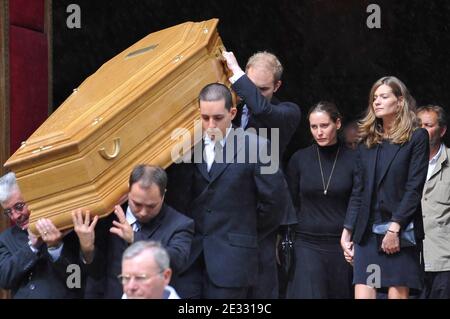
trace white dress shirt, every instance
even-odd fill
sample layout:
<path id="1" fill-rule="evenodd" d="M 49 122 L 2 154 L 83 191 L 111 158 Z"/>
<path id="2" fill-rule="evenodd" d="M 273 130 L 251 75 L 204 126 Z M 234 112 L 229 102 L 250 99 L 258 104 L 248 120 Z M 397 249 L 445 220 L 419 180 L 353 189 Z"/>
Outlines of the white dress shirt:
<path id="1" fill-rule="evenodd" d="M 440 156 L 444 146 L 445 145 L 441 144 L 439 149 L 435 156 L 429 161 L 428 171 L 427 172 L 427 176 L 426 180 L 428 181 L 430 178 L 437 164 L 437 162 Z"/>
<path id="2" fill-rule="evenodd" d="M 127 210 L 125 216 L 126 217 L 126 221 L 131 225 L 134 232 L 136 232 L 140 230 L 141 226 L 139 222 L 138 222 L 136 218 L 131 211 L 130 207 L 128 205 Z"/>
<path id="3" fill-rule="evenodd" d="M 212 140 L 211 139 L 208 135 L 209 134 L 204 134 L 204 146 L 205 144 L 204 151 L 204 156 L 207 166 L 207 171 L 209 172 L 211 168 L 215 158 L 215 144 L 216 142 Z M 226 140 L 232 128 L 231 124 L 229 128 L 227 128 L 225 139 L 224 137 L 220 142 L 222 148 L 225 146 Z"/>

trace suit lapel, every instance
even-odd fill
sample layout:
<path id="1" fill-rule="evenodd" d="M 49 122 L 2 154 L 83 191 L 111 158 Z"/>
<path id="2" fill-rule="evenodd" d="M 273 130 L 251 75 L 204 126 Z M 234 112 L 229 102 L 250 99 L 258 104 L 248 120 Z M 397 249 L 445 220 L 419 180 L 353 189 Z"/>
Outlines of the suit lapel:
<path id="1" fill-rule="evenodd" d="M 14 240 L 17 242 L 19 247 L 22 247 L 24 242 L 25 243 L 28 242 L 28 232 L 25 230 L 20 229 L 16 224 L 12 229 L 12 232 Z"/>
<path id="2" fill-rule="evenodd" d="M 137 235 L 139 240 L 146 240 L 152 237 L 156 230 L 160 227 L 161 223 L 161 220 L 158 220 L 152 223 L 144 224 L 143 224 L 140 231 L 135 234 Z"/>
<path id="3" fill-rule="evenodd" d="M 447 153 L 445 147 L 442 150 L 435 167 L 429 179 L 430 180 L 437 174 L 441 171 L 443 166 L 446 165 L 448 165 L 448 160 Z"/>
<path id="4" fill-rule="evenodd" d="M 387 163 L 384 166 L 384 168 L 381 175 L 380 176 L 379 180 L 377 182 L 377 186 L 381 183 L 389 168 L 396 155 L 400 149 L 401 145 L 397 144 L 386 143 L 382 146 L 387 149 L 386 150 L 383 154 L 383 159 L 379 159 Z"/>
<path id="5" fill-rule="evenodd" d="M 240 128 L 233 128 L 227 137 L 225 145 L 221 151 L 216 152 L 216 157 L 217 161 L 214 161 L 209 174 L 211 177 L 211 183 L 219 177 L 230 164 L 235 162 L 237 154 L 241 149 L 245 143 L 244 136 L 244 131 Z"/>
<path id="6" fill-rule="evenodd" d="M 226 145 L 225 145 L 222 151 L 216 152 L 216 159 L 221 158 L 223 159 L 221 160 L 215 160 L 212 165 L 211 169 L 209 173 L 211 177 L 210 183 L 211 182 L 213 182 L 226 168 L 231 162 L 232 161 L 227 161 L 225 157 L 226 151 Z"/>
<path id="7" fill-rule="evenodd" d="M 365 158 L 367 165 L 367 171 L 369 184 L 369 188 L 370 188 L 367 193 L 367 194 L 371 194 L 375 185 L 375 179 L 376 161 L 378 153 L 379 147 L 377 144 L 376 146 L 367 149 L 368 153 L 366 158 Z"/>
<path id="8" fill-rule="evenodd" d="M 161 210 L 154 220 L 152 220 L 146 224 L 142 224 L 141 227 L 140 231 L 136 233 L 137 239 L 140 240 L 147 240 L 153 236 L 153 235 L 156 231 L 161 225 L 166 213 L 166 208 L 164 203 L 161 209 Z"/>
<path id="9" fill-rule="evenodd" d="M 202 142 L 197 143 L 194 147 L 194 152 L 192 153 L 196 154 L 196 152 L 201 155 L 200 162 L 193 154 L 192 162 L 196 164 L 195 165 L 203 177 L 208 181 L 210 181 L 210 175 L 207 170 L 207 165 L 205 160 L 204 159 L 204 144 L 202 139 Z M 194 161 L 198 161 L 197 163 Z"/>

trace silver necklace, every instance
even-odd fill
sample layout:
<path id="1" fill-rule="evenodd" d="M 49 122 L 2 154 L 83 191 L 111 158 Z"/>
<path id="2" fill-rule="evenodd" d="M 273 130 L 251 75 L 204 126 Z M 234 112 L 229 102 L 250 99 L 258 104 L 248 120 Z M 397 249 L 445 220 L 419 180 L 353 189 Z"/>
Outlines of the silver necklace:
<path id="1" fill-rule="evenodd" d="M 327 195 L 327 193 L 334 170 L 337 160 L 340 148 L 338 146 L 338 149 L 335 158 L 330 175 L 329 176 L 326 186 L 325 185 L 324 175 L 323 172 L 320 155 L 319 150 L 317 144 L 316 147 L 319 163 L 322 180 L 323 186 L 323 191 L 324 195 Z"/>

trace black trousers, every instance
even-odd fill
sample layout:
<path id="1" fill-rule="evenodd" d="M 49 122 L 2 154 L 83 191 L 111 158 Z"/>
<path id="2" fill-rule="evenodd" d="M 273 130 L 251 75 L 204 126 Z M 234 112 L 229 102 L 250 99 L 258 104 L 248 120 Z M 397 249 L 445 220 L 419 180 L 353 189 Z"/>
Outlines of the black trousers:
<path id="1" fill-rule="evenodd" d="M 278 275 L 278 270 L 276 260 L 276 233 L 273 233 L 261 241 L 258 253 L 258 277 L 256 284 L 250 288 L 247 298 L 252 299 L 278 299 L 279 292 Z"/>
<path id="2" fill-rule="evenodd" d="M 421 299 L 450 299 L 450 271 L 444 271 L 442 272 L 425 272 L 424 288 L 420 296 Z"/>
<path id="3" fill-rule="evenodd" d="M 189 269 L 178 276 L 176 283 L 176 289 L 181 299 L 244 299 L 248 297 L 249 287 L 235 287 L 237 288 L 220 287 L 214 284 L 209 277 L 204 261 L 203 252 L 192 265 Z"/>

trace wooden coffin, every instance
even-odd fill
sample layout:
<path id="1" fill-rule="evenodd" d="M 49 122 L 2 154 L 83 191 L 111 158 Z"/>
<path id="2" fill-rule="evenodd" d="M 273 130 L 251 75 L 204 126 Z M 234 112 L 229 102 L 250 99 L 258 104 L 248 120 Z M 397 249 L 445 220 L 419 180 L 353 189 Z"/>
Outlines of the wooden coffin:
<path id="1" fill-rule="evenodd" d="M 35 232 L 34 222 L 43 217 L 50 218 L 60 230 L 72 227 L 71 212 L 78 208 L 89 209 L 93 214 L 104 216 L 111 212 L 114 206 L 128 192 L 128 177 L 133 167 L 139 163 L 149 163 L 167 167 L 172 163 L 171 150 L 178 141 L 170 139 L 172 131 L 177 128 L 186 128 L 193 131 L 194 121 L 199 119 L 197 97 L 202 87 L 211 82 L 228 83 L 224 67 L 220 60 L 223 45 L 217 30 L 218 19 L 198 23 L 188 22 L 149 35 L 107 62 L 81 84 L 67 99 L 36 131 L 4 165 L 16 173 L 19 185 L 31 210 L 30 227 Z"/>

